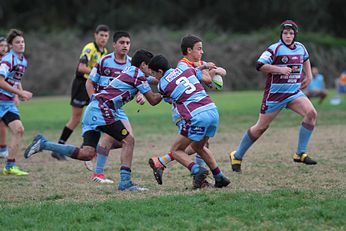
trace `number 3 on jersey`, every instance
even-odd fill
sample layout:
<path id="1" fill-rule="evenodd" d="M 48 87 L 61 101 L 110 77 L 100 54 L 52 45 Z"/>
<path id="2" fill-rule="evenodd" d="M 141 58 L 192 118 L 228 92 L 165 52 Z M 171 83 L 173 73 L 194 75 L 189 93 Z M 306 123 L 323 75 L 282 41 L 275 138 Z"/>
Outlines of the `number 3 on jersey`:
<path id="1" fill-rule="evenodd" d="M 176 84 L 179 85 L 181 82 L 186 89 L 185 92 L 186 94 L 190 94 L 196 90 L 196 88 L 191 82 L 190 84 L 189 80 L 185 77 L 184 76 L 176 80 Z"/>

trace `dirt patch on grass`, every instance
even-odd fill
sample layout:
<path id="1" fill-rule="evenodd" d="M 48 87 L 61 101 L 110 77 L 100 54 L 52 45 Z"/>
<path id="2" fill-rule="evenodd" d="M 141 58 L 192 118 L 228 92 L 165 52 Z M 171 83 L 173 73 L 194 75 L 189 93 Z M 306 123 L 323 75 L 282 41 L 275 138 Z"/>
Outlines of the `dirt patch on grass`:
<path id="1" fill-rule="evenodd" d="M 298 128 L 271 128 L 256 143 L 249 151 L 245 157 L 242 165 L 243 174 L 236 174 L 231 171 L 228 153 L 236 148 L 242 135 L 240 131 L 232 132 L 221 131 L 211 142 L 211 148 L 225 175 L 231 178 L 233 185 L 224 189 L 205 189 L 212 191 L 254 191 L 265 192 L 285 188 L 296 189 L 346 191 L 346 165 L 344 136 L 346 128 L 345 124 L 335 126 L 317 126 L 312 138 L 309 148 L 312 157 L 318 161 L 317 166 L 308 166 L 292 162 L 292 156 L 296 149 Z M 54 161 L 49 152 L 40 153 L 26 161 L 21 154 L 17 158 L 18 165 L 31 173 L 28 177 L 0 176 L 0 187 L 1 200 L 3 204 L 19 205 L 24 202 L 59 201 L 100 201 L 112 198 L 126 199 L 131 198 L 145 198 L 155 196 L 178 194 L 192 194 L 197 192 L 191 190 L 192 179 L 187 170 L 177 163 L 171 163 L 164 173 L 164 182 L 162 186 L 157 185 L 152 175 L 152 171 L 147 163 L 149 156 L 163 154 L 168 150 L 174 138 L 174 134 L 170 136 L 149 136 L 137 139 L 133 167 L 133 180 L 150 189 L 150 191 L 138 193 L 119 192 L 116 185 L 101 185 L 90 181 L 91 173 L 85 169 L 83 162 L 70 159 L 65 162 Z M 117 182 L 119 178 L 119 149 L 111 152 L 106 167 L 106 174 Z M 73 137 L 70 142 L 79 146 L 80 138 Z M 0 158 L 0 162 L 4 167 L 4 160 Z M 48 134 L 49 138 L 55 134 Z M 210 177 L 209 181 L 214 181 Z"/>

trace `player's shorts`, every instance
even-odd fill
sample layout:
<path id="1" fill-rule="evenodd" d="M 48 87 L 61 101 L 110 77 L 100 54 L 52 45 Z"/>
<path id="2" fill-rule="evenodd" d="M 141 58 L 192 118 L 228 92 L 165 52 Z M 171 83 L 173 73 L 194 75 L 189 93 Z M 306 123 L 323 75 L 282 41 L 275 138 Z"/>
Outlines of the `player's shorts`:
<path id="1" fill-rule="evenodd" d="M 218 126 L 219 122 L 219 118 L 218 109 L 214 108 L 199 113 L 191 118 L 189 121 L 181 120 L 177 125 L 179 129 L 179 134 L 180 134 L 194 141 L 200 141 L 206 137 L 214 137 L 216 133 Z"/>
<path id="2" fill-rule="evenodd" d="M 260 113 L 263 114 L 272 113 L 276 111 L 280 110 L 287 107 L 288 104 L 292 101 L 300 97 L 306 97 L 306 95 L 301 91 L 298 92 L 298 93 L 287 98 L 282 101 L 278 102 L 264 101 L 262 104 Z"/>
<path id="3" fill-rule="evenodd" d="M 18 109 L 13 101 L 6 102 L 2 101 L 0 101 L 0 119 L 7 125 L 11 122 L 15 120 L 20 120 L 20 114 Z"/>
<path id="4" fill-rule="evenodd" d="M 82 121 L 82 130 L 83 134 L 88 131 L 92 130 L 99 131 L 98 127 L 111 124 L 118 120 L 123 121 L 128 121 L 128 117 L 123 109 L 112 110 L 104 107 L 102 111 L 99 106 L 99 102 L 96 100 L 92 100 L 90 104 L 87 107 L 84 113 Z"/>
<path id="5" fill-rule="evenodd" d="M 89 97 L 85 86 L 86 82 L 86 79 L 82 78 L 75 78 L 73 81 L 71 92 L 71 98 L 70 105 L 74 106 L 75 107 L 82 108 L 87 105 L 89 104 Z"/>
<path id="6" fill-rule="evenodd" d="M 101 131 L 109 135 L 119 142 L 126 138 L 129 134 L 128 130 L 125 127 L 121 121 L 117 121 L 109 125 L 99 126 L 98 129 L 100 131 L 90 130 L 88 131 L 83 134 L 83 146 L 90 146 L 95 148 L 96 149 L 98 143 L 101 135 Z"/>

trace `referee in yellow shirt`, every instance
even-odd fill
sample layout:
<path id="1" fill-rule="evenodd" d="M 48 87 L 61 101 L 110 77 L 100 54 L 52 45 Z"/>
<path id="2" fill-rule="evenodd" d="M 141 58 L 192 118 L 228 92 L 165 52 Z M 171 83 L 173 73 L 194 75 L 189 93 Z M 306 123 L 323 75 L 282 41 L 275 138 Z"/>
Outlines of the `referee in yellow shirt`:
<path id="1" fill-rule="evenodd" d="M 60 137 L 58 142 L 64 145 L 74 130 L 80 122 L 82 115 L 84 106 L 88 105 L 89 99 L 86 89 L 85 84 L 92 69 L 99 59 L 107 54 L 107 50 L 105 47 L 108 41 L 109 37 L 109 27 L 105 25 L 97 25 L 94 35 L 95 40 L 85 45 L 81 53 L 75 76 L 73 81 L 71 95 L 71 99 L 70 103 L 72 107 L 72 112 L 71 116 L 69 120 L 63 129 Z M 66 160 L 66 157 L 53 152 L 51 156 L 59 160 Z"/>

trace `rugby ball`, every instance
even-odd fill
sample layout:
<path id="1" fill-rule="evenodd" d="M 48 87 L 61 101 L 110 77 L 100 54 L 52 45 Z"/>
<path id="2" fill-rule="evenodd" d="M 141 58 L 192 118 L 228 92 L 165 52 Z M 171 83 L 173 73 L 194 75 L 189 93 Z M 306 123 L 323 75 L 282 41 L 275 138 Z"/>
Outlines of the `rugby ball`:
<path id="1" fill-rule="evenodd" d="M 217 74 L 212 78 L 212 85 L 213 85 L 215 89 L 220 90 L 223 88 L 223 80 L 221 76 Z"/>

